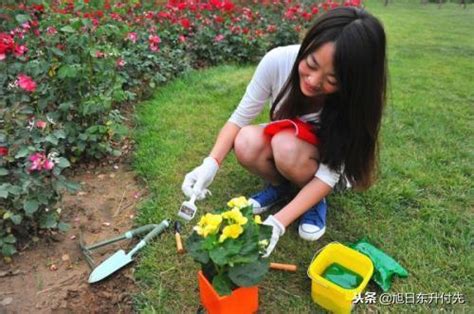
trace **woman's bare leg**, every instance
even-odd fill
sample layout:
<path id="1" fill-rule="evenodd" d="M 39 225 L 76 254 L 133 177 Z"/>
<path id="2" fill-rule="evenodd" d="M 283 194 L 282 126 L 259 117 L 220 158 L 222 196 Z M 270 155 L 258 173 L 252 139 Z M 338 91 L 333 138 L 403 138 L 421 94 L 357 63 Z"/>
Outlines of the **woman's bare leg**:
<path id="1" fill-rule="evenodd" d="M 267 180 L 273 185 L 277 185 L 283 182 L 285 179 L 279 172 L 276 167 L 274 162 L 270 138 L 263 133 L 264 126 L 252 125 L 250 126 L 246 126 L 241 129 L 234 140 L 234 151 L 238 160 L 241 165 L 252 173 Z"/>
<path id="2" fill-rule="evenodd" d="M 272 137 L 271 143 L 272 153 L 276 169 L 284 177 L 298 186 L 303 187 L 313 179 L 319 165 L 317 161 L 319 156 L 316 146 L 311 144 L 296 137 L 294 130 L 290 129 L 281 131 Z"/>

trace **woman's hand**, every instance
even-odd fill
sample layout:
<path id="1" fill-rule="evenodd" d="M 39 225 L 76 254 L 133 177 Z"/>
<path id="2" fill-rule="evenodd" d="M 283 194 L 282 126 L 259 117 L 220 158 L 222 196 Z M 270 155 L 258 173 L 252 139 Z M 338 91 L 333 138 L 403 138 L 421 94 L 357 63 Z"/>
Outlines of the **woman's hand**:
<path id="1" fill-rule="evenodd" d="M 285 226 L 272 215 L 269 215 L 265 221 L 262 223 L 264 224 L 272 227 L 272 236 L 271 236 L 269 245 L 267 246 L 265 254 L 261 257 L 267 258 L 271 254 L 275 247 L 279 239 L 285 232 Z"/>
<path id="2" fill-rule="evenodd" d="M 190 198 L 194 194 L 196 195 L 196 199 L 201 200 L 205 198 L 207 194 L 211 192 L 207 188 L 212 182 L 219 168 L 217 161 L 212 157 L 206 157 L 201 165 L 197 167 L 187 174 L 184 179 L 182 186 L 182 190 L 184 194 Z"/>

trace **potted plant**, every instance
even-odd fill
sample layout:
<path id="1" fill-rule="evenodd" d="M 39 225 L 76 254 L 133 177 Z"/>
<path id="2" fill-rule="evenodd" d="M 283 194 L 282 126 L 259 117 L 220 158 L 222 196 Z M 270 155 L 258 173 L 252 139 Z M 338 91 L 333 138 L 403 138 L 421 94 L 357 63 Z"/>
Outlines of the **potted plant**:
<path id="1" fill-rule="evenodd" d="M 195 261 L 201 264 L 201 270 L 198 275 L 201 303 L 209 313 L 249 313 L 256 312 L 258 308 L 258 290 L 257 283 L 261 281 L 269 268 L 269 260 L 261 258 L 271 237 L 272 227 L 262 224 L 261 217 L 252 215 L 252 207 L 243 196 L 229 201 L 226 208 L 218 209 L 204 215 L 195 227 L 193 232 L 186 242 L 188 251 Z"/>

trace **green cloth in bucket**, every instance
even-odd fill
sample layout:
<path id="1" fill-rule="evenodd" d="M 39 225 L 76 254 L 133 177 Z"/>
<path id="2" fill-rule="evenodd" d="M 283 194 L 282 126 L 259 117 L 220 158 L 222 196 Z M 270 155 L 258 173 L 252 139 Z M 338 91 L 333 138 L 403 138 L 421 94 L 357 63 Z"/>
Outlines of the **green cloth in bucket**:
<path id="1" fill-rule="evenodd" d="M 366 239 L 362 239 L 354 244 L 350 245 L 350 247 L 369 257 L 373 263 L 374 267 L 374 271 L 373 278 L 375 282 L 379 285 L 384 292 L 386 292 L 391 288 L 392 280 L 393 276 L 397 276 L 405 279 L 408 275 L 408 271 L 404 268 L 396 261 L 390 256 L 370 243 Z"/>
<path id="2" fill-rule="evenodd" d="M 360 275 L 352 271 L 337 263 L 333 263 L 325 269 L 323 273 L 322 277 L 345 289 L 354 289 L 359 286 L 363 279 Z"/>

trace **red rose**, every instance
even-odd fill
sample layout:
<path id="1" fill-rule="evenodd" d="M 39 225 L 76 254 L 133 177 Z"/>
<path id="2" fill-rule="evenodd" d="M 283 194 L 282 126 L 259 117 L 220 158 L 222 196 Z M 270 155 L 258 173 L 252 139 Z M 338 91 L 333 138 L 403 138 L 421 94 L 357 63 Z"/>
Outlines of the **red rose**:
<path id="1" fill-rule="evenodd" d="M 191 24 L 192 23 L 188 20 L 190 19 L 184 18 L 183 17 L 180 21 L 180 23 L 183 27 L 183 28 L 187 29 L 190 28 Z"/>
<path id="2" fill-rule="evenodd" d="M 44 5 L 40 4 L 41 5 L 37 5 L 33 4 L 32 6 L 33 10 L 43 13 L 41 12 L 44 12 Z"/>
<path id="3" fill-rule="evenodd" d="M 226 1 L 223 5 L 223 10 L 226 12 L 230 12 L 234 10 L 235 6 L 231 1 Z"/>
<path id="4" fill-rule="evenodd" d="M 10 51 L 13 50 L 15 42 L 14 44 L 14 42 L 13 37 L 6 33 L 0 33 L 0 54 L 5 54 Z"/>
<path id="5" fill-rule="evenodd" d="M 0 147 L 0 156 L 7 156 L 9 151 L 7 147 Z"/>

